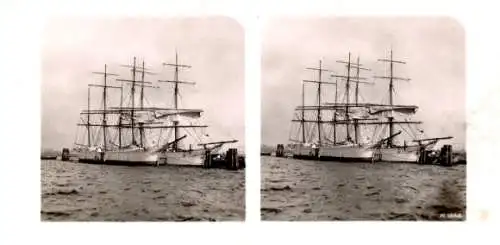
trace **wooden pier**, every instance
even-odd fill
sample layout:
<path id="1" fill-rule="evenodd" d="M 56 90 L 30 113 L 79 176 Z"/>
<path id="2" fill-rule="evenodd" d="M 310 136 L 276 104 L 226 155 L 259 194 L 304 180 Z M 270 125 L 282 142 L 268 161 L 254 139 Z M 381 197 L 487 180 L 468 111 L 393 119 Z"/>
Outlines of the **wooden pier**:
<path id="1" fill-rule="evenodd" d="M 223 156 L 219 154 L 210 154 L 210 152 L 206 152 L 205 162 L 203 166 L 203 168 L 219 168 L 231 170 L 235 170 L 244 169 L 245 167 L 245 157 L 243 156 L 239 156 L 236 148 L 231 148 L 226 152 L 225 156 Z"/>
<path id="2" fill-rule="evenodd" d="M 428 150 L 421 150 L 420 155 L 418 162 L 420 164 L 447 166 L 451 166 L 459 164 L 463 164 L 466 162 L 455 162 L 453 156 L 452 146 L 450 145 L 444 145 L 439 152 L 432 151 Z"/>

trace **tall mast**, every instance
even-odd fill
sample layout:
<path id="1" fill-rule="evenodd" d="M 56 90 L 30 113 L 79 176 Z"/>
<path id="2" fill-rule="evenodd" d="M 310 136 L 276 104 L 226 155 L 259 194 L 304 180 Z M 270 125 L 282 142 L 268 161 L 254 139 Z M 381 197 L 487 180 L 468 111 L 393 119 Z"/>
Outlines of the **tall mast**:
<path id="1" fill-rule="evenodd" d="M 319 60 L 319 67 L 317 68 L 305 68 L 309 70 L 314 70 L 318 71 L 318 79 L 317 81 L 307 80 L 303 80 L 303 82 L 306 82 L 315 83 L 318 85 L 317 94 L 318 103 L 317 116 L 317 120 L 316 120 L 318 131 L 318 144 L 321 145 L 321 94 L 321 84 L 336 84 L 332 82 L 330 82 L 322 81 L 322 72 L 325 71 L 333 72 L 333 71 L 325 69 L 323 69 L 321 60 Z"/>
<path id="2" fill-rule="evenodd" d="M 356 74 L 357 82 L 356 80 L 355 95 L 355 104 L 357 107 L 358 103 L 359 86 L 359 76 L 360 70 L 359 63 L 360 59 L 358 55 L 357 60 Z"/>
<path id="3" fill-rule="evenodd" d="M 393 72 L 393 64 L 395 63 L 406 64 L 406 62 L 393 59 L 393 52 L 391 47 L 389 59 L 378 59 L 378 61 L 387 62 L 389 63 L 389 77 L 385 76 L 374 76 L 377 78 L 389 79 L 389 104 L 391 107 L 394 105 L 393 100 L 393 95 L 394 87 L 393 82 L 396 80 L 403 80 L 408 81 L 411 79 L 396 77 L 394 77 Z M 393 145 L 391 136 L 394 134 L 394 118 L 392 114 L 387 116 L 389 127 L 389 137 L 387 141 L 387 145 L 388 147 L 392 147 Z"/>
<path id="4" fill-rule="evenodd" d="M 365 70 L 369 71 L 371 69 L 360 67 L 362 66 L 360 63 L 360 58 L 358 55 L 356 65 L 356 78 L 355 97 L 355 105 L 358 106 L 359 98 L 359 90 L 360 70 Z M 359 142 L 359 128 L 358 119 L 354 119 L 355 137 L 355 143 L 358 144 Z"/>
<path id="5" fill-rule="evenodd" d="M 104 72 L 93 72 L 94 74 L 98 74 L 103 75 L 103 85 L 95 84 L 89 84 L 89 87 L 102 87 L 103 89 L 103 95 L 102 99 L 103 99 L 102 121 L 101 126 L 103 134 L 103 149 L 107 151 L 107 97 L 107 89 L 110 88 L 119 88 L 121 87 L 111 86 L 107 85 L 107 80 L 108 76 L 117 76 L 117 74 L 112 74 L 107 72 L 107 66 L 105 63 L 104 68 Z"/>
<path id="6" fill-rule="evenodd" d="M 125 67 L 130 67 L 132 72 L 132 78 L 131 80 L 127 79 L 117 79 L 117 81 L 128 82 L 132 84 L 131 89 L 131 106 L 132 107 L 128 108 L 130 112 L 131 122 L 130 126 L 131 130 L 131 141 L 132 145 L 137 145 L 135 139 L 135 134 L 134 130 L 135 126 L 135 118 L 134 120 L 135 114 L 134 116 L 135 108 L 135 89 L 136 83 L 147 83 L 149 82 L 144 82 L 136 81 L 136 74 L 137 70 L 136 63 L 136 57 L 133 57 L 133 65 L 131 66 L 126 65 Z"/>
<path id="7" fill-rule="evenodd" d="M 174 120 L 174 141 L 175 139 L 174 146 L 174 151 L 177 151 L 178 149 L 177 138 L 178 140 L 178 124 L 179 124 L 178 120 Z M 174 89 L 174 108 L 177 112 L 178 106 L 178 82 L 175 82 Z M 175 64 L 174 81 L 178 81 L 178 71 L 179 73 L 178 64 L 178 54 L 176 49 L 175 58 Z"/>
<path id="8" fill-rule="evenodd" d="M 302 143 L 304 143 L 306 142 L 305 135 L 305 110 L 303 110 L 301 111 L 302 115 L 301 119 L 302 135 Z M 304 108 L 305 104 L 305 84 L 306 83 L 302 82 L 302 105 Z"/>
<path id="9" fill-rule="evenodd" d="M 132 78 L 131 97 L 131 124 L 132 144 L 135 145 L 136 145 L 135 139 L 134 128 L 135 121 L 134 118 L 135 96 L 135 92 L 136 66 L 136 57 L 133 58 Z"/>
<path id="10" fill-rule="evenodd" d="M 144 79 L 145 73 L 144 71 L 145 67 L 145 63 L 143 60 L 142 65 L 141 84 L 140 102 L 140 106 L 141 112 L 144 107 Z M 143 140 L 144 136 L 144 131 L 143 124 L 141 123 L 139 124 L 140 140 L 140 147 L 144 147 L 144 144 Z"/>
<path id="11" fill-rule="evenodd" d="M 122 84 L 120 91 L 120 107 L 119 114 L 118 129 L 118 133 L 119 149 L 123 148 L 122 147 L 122 120 L 123 96 L 123 81 Z"/>
<path id="12" fill-rule="evenodd" d="M 103 97 L 103 116 L 102 121 L 103 127 L 102 125 L 103 137 L 103 142 L 104 150 L 107 150 L 107 139 L 106 134 L 107 126 L 106 128 L 107 120 L 106 116 L 107 102 L 106 104 L 107 100 L 106 94 L 107 90 L 107 66 L 105 63 L 104 68 L 104 78 Z"/>
<path id="13" fill-rule="evenodd" d="M 320 124 L 321 118 L 321 112 L 320 108 L 321 104 L 321 83 L 318 83 L 318 88 L 317 93 L 318 101 L 317 120 L 318 120 L 317 124 L 318 132 L 318 144 L 321 145 L 321 122 Z M 319 60 L 318 81 L 322 81 L 321 77 L 322 73 L 322 62 L 323 61 Z"/>
<path id="14" fill-rule="evenodd" d="M 191 66 L 187 65 L 182 65 L 178 63 L 178 54 L 176 49 L 175 58 L 175 64 L 163 63 L 164 66 L 173 66 L 174 68 L 174 80 L 159 80 L 159 82 L 165 82 L 174 83 L 174 107 L 177 112 L 178 108 L 178 103 L 179 89 L 178 85 L 181 84 L 188 84 L 192 85 L 196 84 L 192 82 L 180 81 L 179 82 L 178 76 L 179 72 L 179 68 L 191 68 Z M 174 151 L 178 151 L 178 142 L 177 140 L 179 139 L 178 135 L 179 123 L 177 120 L 174 120 L 174 136 L 173 147 Z"/>
<path id="15" fill-rule="evenodd" d="M 351 63 L 350 60 L 351 54 L 349 51 L 348 57 L 347 72 L 346 91 L 346 99 L 345 118 L 346 122 L 347 120 L 346 126 L 347 140 L 350 141 L 349 126 L 349 117 L 348 108 L 349 100 L 350 76 L 350 67 Z"/>
<path id="16" fill-rule="evenodd" d="M 91 113 L 87 114 L 87 135 L 88 143 L 88 147 L 91 147 L 91 142 L 90 125 L 90 114 Z M 90 85 L 88 88 L 88 103 L 87 110 L 90 111 Z"/>
<path id="17" fill-rule="evenodd" d="M 336 143 L 336 129 L 337 121 L 336 117 L 337 115 L 336 110 L 334 110 L 333 121 L 333 129 L 334 134 L 333 141 L 335 145 Z M 335 89 L 335 99 L 334 103 L 337 104 L 338 102 L 338 87 L 337 80 L 336 78 Z"/>
<path id="18" fill-rule="evenodd" d="M 358 55 L 356 65 L 357 63 L 356 72 L 356 77 L 357 79 L 355 89 L 355 104 L 357 107 L 358 103 L 359 87 L 359 73 L 360 69 L 359 64 L 359 57 Z M 358 121 L 355 117 L 354 122 L 354 134 L 355 132 L 354 140 L 355 144 L 358 144 L 358 140 L 359 128 Z"/>
<path id="19" fill-rule="evenodd" d="M 174 80 L 177 81 L 178 81 L 179 66 L 178 65 L 178 54 L 176 49 L 175 60 L 175 67 Z M 175 83 L 174 96 L 174 107 L 177 111 L 178 107 L 178 82 Z M 177 137 L 176 138 L 177 140 Z"/>
<path id="20" fill-rule="evenodd" d="M 344 122 L 346 126 L 346 140 L 349 141 L 351 140 L 349 129 L 350 122 L 349 115 L 349 107 L 352 106 L 349 99 L 350 95 L 350 82 L 356 82 L 356 98 L 355 100 L 356 106 L 358 102 L 357 100 L 358 94 L 358 83 L 365 83 L 370 84 L 370 83 L 359 81 L 367 78 L 362 78 L 357 75 L 354 80 L 350 75 L 350 71 L 352 67 L 359 69 L 363 69 L 367 70 L 366 68 L 362 68 L 358 58 L 358 63 L 351 63 L 351 54 L 349 51 L 347 61 L 337 61 L 338 63 L 342 63 L 346 64 L 347 70 L 347 76 L 341 75 L 332 75 L 332 77 L 342 78 L 346 80 L 346 88 L 345 95 L 346 99 L 345 110 L 345 115 Z M 357 143 L 357 119 L 355 119 L 355 143 Z"/>
<path id="21" fill-rule="evenodd" d="M 141 72 L 141 89 L 140 100 L 141 98 L 140 103 L 140 108 L 143 109 L 144 107 L 144 79 L 145 73 L 146 72 Z M 145 67 L 145 63 L 143 60 L 142 65 L 142 70 L 144 71 Z"/>
<path id="22" fill-rule="evenodd" d="M 137 67 L 136 57 L 134 57 L 134 61 L 133 65 L 121 65 L 124 67 L 131 68 L 133 80 L 123 79 L 116 79 L 120 81 L 132 83 L 131 92 L 131 102 L 132 106 L 126 110 L 131 112 L 132 143 L 137 146 L 135 139 L 135 134 L 134 130 L 135 124 L 134 114 L 135 110 L 135 87 L 138 82 L 141 86 L 140 87 L 140 93 L 139 110 L 144 112 L 144 102 L 145 98 L 144 93 L 144 88 L 160 88 L 156 86 L 146 85 L 144 84 L 153 84 L 150 82 L 145 81 L 145 73 L 150 74 L 156 74 L 151 72 L 146 71 L 144 59 L 142 63 L 142 67 Z M 141 148 L 144 147 L 144 122 L 138 122 L 139 126 L 140 140 L 139 145 Z M 136 82 L 136 74 L 141 72 L 141 80 Z"/>
<path id="23" fill-rule="evenodd" d="M 391 47 L 390 54 L 390 58 L 391 62 L 389 62 L 390 66 L 389 91 L 389 105 L 392 106 L 393 106 L 393 93 L 392 95 L 393 87 L 393 64 L 392 60 L 393 60 L 392 48 Z M 392 147 L 392 139 L 391 135 L 392 136 L 394 132 L 393 126 L 394 128 L 393 121 L 393 116 L 392 114 L 388 117 L 389 123 L 389 137 L 390 137 L 387 142 L 389 147 Z"/>

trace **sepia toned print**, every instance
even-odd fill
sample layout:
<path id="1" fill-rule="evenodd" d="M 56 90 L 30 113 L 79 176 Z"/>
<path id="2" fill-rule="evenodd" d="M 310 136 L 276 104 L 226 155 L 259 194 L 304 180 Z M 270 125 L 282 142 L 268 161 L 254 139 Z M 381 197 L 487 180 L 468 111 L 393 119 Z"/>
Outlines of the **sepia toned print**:
<path id="1" fill-rule="evenodd" d="M 275 19 L 267 23 L 263 38 L 262 89 L 262 204 L 261 215 L 263 220 L 465 220 L 465 109 L 464 32 L 458 23 L 447 18 L 298 18 L 294 19 Z M 281 91 L 285 96 L 272 96 L 276 91 Z"/>
<path id="2" fill-rule="evenodd" d="M 41 172 L 42 220 L 89 221 L 207 221 L 244 220 L 245 205 L 244 196 L 245 180 L 243 81 L 243 30 L 234 20 L 220 17 L 203 18 L 141 19 L 55 19 L 45 28 L 42 62 L 42 153 Z"/>

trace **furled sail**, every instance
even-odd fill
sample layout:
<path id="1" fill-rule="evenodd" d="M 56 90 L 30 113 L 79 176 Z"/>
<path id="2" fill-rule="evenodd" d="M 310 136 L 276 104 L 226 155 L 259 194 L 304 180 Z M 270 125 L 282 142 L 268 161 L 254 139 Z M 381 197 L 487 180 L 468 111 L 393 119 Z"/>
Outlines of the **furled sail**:
<path id="1" fill-rule="evenodd" d="M 135 122 L 140 123 L 149 123 L 154 121 L 154 119 L 151 113 L 152 112 L 144 111 L 135 111 L 134 114 L 133 118 Z M 131 112 L 125 112 L 121 114 L 122 116 L 122 120 L 132 120 L 132 116 Z"/>
<path id="2" fill-rule="evenodd" d="M 178 119 L 183 117 L 186 118 L 200 118 L 201 116 L 201 110 L 179 110 L 175 111 L 169 111 L 165 112 L 155 111 L 154 114 L 154 118 L 157 119 L 164 119 L 173 118 L 178 120 Z"/>
<path id="3" fill-rule="evenodd" d="M 369 114 L 374 115 L 378 115 L 386 113 L 394 113 L 394 112 L 403 114 L 407 115 L 414 114 L 416 113 L 417 107 L 415 106 L 382 106 L 380 107 L 371 107 L 369 110 Z"/>
<path id="4" fill-rule="evenodd" d="M 362 107 L 359 107 L 355 108 L 350 108 L 349 111 L 349 117 L 353 119 L 365 119 L 370 117 L 370 114 L 368 108 Z"/>

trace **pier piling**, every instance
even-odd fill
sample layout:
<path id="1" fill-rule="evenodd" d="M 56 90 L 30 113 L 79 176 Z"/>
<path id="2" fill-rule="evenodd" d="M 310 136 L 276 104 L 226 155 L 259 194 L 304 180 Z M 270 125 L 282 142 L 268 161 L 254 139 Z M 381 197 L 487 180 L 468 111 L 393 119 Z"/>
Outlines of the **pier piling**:
<path id="1" fill-rule="evenodd" d="M 221 168 L 231 170 L 236 170 L 245 168 L 245 160 L 244 156 L 238 156 L 238 154 L 237 149 L 233 148 L 231 148 L 227 150 L 227 151 L 224 158 L 219 154 L 213 154 L 209 151 L 206 152 L 205 161 L 203 165 L 203 168 Z"/>
<path id="2" fill-rule="evenodd" d="M 68 161 L 69 159 L 69 150 L 68 148 L 64 148 L 62 149 L 61 160 L 64 161 Z"/>
<path id="3" fill-rule="evenodd" d="M 284 145 L 282 144 L 278 144 L 277 146 L 276 153 L 276 157 L 283 157 L 284 155 Z"/>
<path id="4" fill-rule="evenodd" d="M 440 164 L 444 166 L 451 166 L 452 164 L 452 146 L 450 145 L 444 145 L 441 150 L 440 155 Z"/>
<path id="5" fill-rule="evenodd" d="M 229 148 L 226 155 L 226 168 L 229 169 L 234 170 L 238 169 L 239 162 L 238 160 L 237 149 L 233 148 Z"/>
<path id="6" fill-rule="evenodd" d="M 210 151 L 206 151 L 205 154 L 205 159 L 203 167 L 206 168 L 211 168 L 212 166 L 212 156 Z"/>

